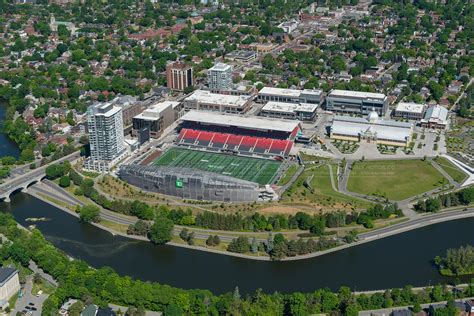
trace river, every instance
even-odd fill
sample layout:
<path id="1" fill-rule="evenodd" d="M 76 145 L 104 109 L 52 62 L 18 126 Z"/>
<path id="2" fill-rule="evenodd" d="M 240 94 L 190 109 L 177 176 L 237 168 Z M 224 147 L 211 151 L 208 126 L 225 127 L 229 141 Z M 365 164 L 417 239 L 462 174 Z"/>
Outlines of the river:
<path id="1" fill-rule="evenodd" d="M 20 154 L 19 148 L 15 145 L 15 143 L 10 140 L 6 135 L 2 133 L 3 127 L 3 122 L 6 112 L 7 106 L 6 108 L 6 104 L 4 101 L 0 100 L 0 157 L 5 156 L 12 156 L 16 158 L 18 158 Z"/>
<path id="2" fill-rule="evenodd" d="M 169 246 L 157 246 L 147 242 L 133 240 L 113 235 L 89 224 L 81 223 L 74 217 L 46 203 L 26 194 L 20 192 L 11 196 L 11 203 L 0 202 L 0 211 L 11 212 L 20 224 L 27 226 L 32 224 L 25 219 L 33 217 L 47 217 L 48 221 L 36 223 L 38 229 L 57 247 L 73 257 L 82 259 L 94 267 L 110 266 L 122 275 L 127 275 L 144 280 L 155 281 L 181 288 L 205 288 L 217 293 L 232 291 L 237 285 L 242 293 L 250 293 L 260 288 L 267 292 L 279 291 L 284 292 L 300 291 L 309 292 L 319 288 L 326 287 L 336 290 L 343 285 L 349 286 L 354 290 L 370 290 L 404 286 L 408 284 L 418 286 L 453 280 L 440 276 L 431 261 L 437 255 L 443 255 L 446 249 L 468 244 L 474 245 L 474 218 L 464 219 L 433 225 L 307 260 L 279 262 L 256 261 Z M 19 152 L 16 146 L 0 134 L 0 156 L 9 155 Z"/>
<path id="3" fill-rule="evenodd" d="M 157 246 L 148 242 L 131 240 L 123 237 L 114 236 L 92 225 L 78 222 L 76 218 L 52 206 L 24 193 L 18 193 L 12 196 L 11 204 L 0 203 L 0 209 L 11 212 L 19 223 L 26 226 L 32 224 L 25 220 L 30 217 L 45 217 L 51 220 L 35 223 L 48 240 L 73 257 L 83 259 L 94 267 L 109 266 L 121 274 L 144 280 L 156 281 L 182 288 L 205 288 L 217 293 L 231 291 L 238 285 L 241 292 L 246 293 L 262 288 L 266 292 L 278 291 L 283 292 L 299 291 L 308 292 L 324 287 L 335 289 L 343 285 L 349 286 L 354 290 L 370 290 L 409 285 L 420 286 L 453 280 L 440 276 L 431 262 L 436 255 L 443 255 L 447 249 L 467 244 L 474 244 L 474 218 L 457 220 L 433 225 L 311 259 L 287 262 L 275 262 L 255 261 L 169 246 Z"/>

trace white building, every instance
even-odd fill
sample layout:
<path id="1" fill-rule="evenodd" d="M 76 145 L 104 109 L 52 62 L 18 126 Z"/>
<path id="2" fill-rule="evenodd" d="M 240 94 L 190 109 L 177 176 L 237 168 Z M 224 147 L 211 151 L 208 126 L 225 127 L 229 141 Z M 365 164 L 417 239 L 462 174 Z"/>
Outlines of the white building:
<path id="1" fill-rule="evenodd" d="M 400 122 L 389 120 L 379 119 L 378 115 L 374 110 L 365 118 L 336 115 L 330 128 L 330 137 L 333 139 L 337 139 L 355 141 L 363 141 L 395 146 L 408 146 L 412 136 L 413 130 L 413 123 Z"/>
<path id="2" fill-rule="evenodd" d="M 299 22 L 295 20 L 291 20 L 289 21 L 285 21 L 278 25 L 278 28 L 281 28 L 285 33 L 290 34 L 298 28 Z"/>
<path id="3" fill-rule="evenodd" d="M 87 122 L 88 126 L 91 156 L 85 163 L 85 169 L 101 172 L 107 171 L 120 160 L 124 158 L 126 154 L 124 142 L 124 134 L 122 113 L 122 109 L 108 102 L 106 103 L 100 103 L 90 106 L 87 111 Z"/>
<path id="4" fill-rule="evenodd" d="M 260 113 L 261 116 L 290 119 L 294 119 L 302 121 L 313 121 L 316 116 L 316 112 L 319 104 L 299 103 L 286 103 L 282 102 L 268 101 L 263 107 Z"/>
<path id="5" fill-rule="evenodd" d="M 188 97 L 183 101 L 184 107 L 187 110 L 197 110 L 214 111 L 230 113 L 234 113 L 238 114 L 247 112 L 251 107 L 252 100 L 251 97 L 242 95 L 228 95 L 213 93 L 209 91 L 201 90 L 196 90 L 192 95 Z"/>
<path id="6" fill-rule="evenodd" d="M 430 107 L 429 107 L 426 112 L 423 119 L 420 121 L 422 127 L 431 128 L 441 129 L 445 129 L 447 127 L 448 123 L 448 110 L 445 108 L 439 105 L 434 105 Z"/>
<path id="7" fill-rule="evenodd" d="M 388 108 L 388 97 L 381 93 L 375 93 L 344 90 L 331 90 L 326 98 L 326 109 L 329 111 L 346 113 L 350 114 L 367 115 L 374 109 L 378 115 L 383 116 L 386 112 Z"/>
<path id="8" fill-rule="evenodd" d="M 19 277 L 19 273 L 17 269 L 13 268 L 5 267 L 0 267 L 0 306 L 2 310 L 9 306 L 8 302 L 12 296 L 18 293 L 20 289 Z"/>
<path id="9" fill-rule="evenodd" d="M 224 63 L 218 63 L 208 70 L 208 85 L 210 90 L 230 90 L 232 87 L 232 66 Z"/>
<path id="10" fill-rule="evenodd" d="M 425 105 L 423 104 L 411 103 L 400 102 L 397 106 L 394 113 L 394 116 L 397 117 L 414 120 L 420 120 L 423 118 L 423 114 L 425 109 Z"/>
<path id="11" fill-rule="evenodd" d="M 317 89 L 311 90 L 313 89 L 296 90 L 298 89 L 288 89 L 269 87 L 263 87 L 258 93 L 258 101 L 263 103 L 266 102 L 271 101 L 289 103 L 298 103 L 321 104 L 324 99 L 324 95 L 322 90 Z"/>

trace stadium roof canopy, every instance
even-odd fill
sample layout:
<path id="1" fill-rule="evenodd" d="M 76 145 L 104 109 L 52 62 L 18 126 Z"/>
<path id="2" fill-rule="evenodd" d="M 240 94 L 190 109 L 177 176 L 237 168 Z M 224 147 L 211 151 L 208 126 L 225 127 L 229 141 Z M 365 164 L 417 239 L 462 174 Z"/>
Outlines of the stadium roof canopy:
<path id="1" fill-rule="evenodd" d="M 188 121 L 208 125 L 231 127 L 237 127 L 245 129 L 249 129 L 265 131 L 279 131 L 291 133 L 299 126 L 300 122 L 297 120 L 286 120 L 257 117 L 246 117 L 242 116 L 211 112 L 195 111 L 190 111 L 180 118 L 181 121 Z"/>

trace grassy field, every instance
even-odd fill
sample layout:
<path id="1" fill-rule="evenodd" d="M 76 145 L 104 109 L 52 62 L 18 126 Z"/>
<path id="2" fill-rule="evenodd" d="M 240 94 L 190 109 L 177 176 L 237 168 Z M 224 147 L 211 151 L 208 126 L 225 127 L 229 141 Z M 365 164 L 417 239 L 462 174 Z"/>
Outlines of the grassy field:
<path id="1" fill-rule="evenodd" d="M 348 181 L 347 189 L 350 191 L 363 194 L 385 197 L 392 200 L 402 200 L 434 189 L 448 182 L 428 161 L 414 160 L 388 160 L 386 161 L 370 161 L 356 162 L 352 165 L 352 169 Z"/>
<path id="2" fill-rule="evenodd" d="M 330 177 L 329 168 L 327 165 L 321 165 L 319 166 L 309 167 L 302 173 L 291 187 L 283 194 L 281 202 L 285 204 L 287 203 L 305 205 L 314 207 L 318 207 L 324 210 L 334 210 L 343 209 L 347 210 L 356 209 L 364 209 L 371 205 L 369 202 L 348 196 L 333 190 Z M 337 185 L 337 181 L 335 181 L 335 185 Z"/>
<path id="3" fill-rule="evenodd" d="M 461 183 L 466 179 L 467 175 L 467 174 L 462 171 L 447 159 L 443 157 L 437 157 L 435 160 L 456 182 Z"/>
<path id="4" fill-rule="evenodd" d="M 277 184 L 280 186 L 282 186 L 288 183 L 297 171 L 299 167 L 300 166 L 295 164 L 293 165 L 292 165 L 287 169 L 285 173 L 280 179 Z"/>
<path id="5" fill-rule="evenodd" d="M 170 166 L 187 167 L 221 174 L 249 181 L 257 182 L 262 185 L 272 183 L 281 164 L 280 162 L 268 160 L 247 157 L 228 155 L 177 148 L 171 148 L 153 162 L 154 165 L 165 166 Z"/>

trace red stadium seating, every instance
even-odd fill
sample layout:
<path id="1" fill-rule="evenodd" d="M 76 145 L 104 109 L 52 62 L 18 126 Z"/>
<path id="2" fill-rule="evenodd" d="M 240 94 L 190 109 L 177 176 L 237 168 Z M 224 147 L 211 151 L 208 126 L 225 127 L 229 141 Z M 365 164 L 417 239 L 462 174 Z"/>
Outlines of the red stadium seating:
<path id="1" fill-rule="evenodd" d="M 218 143 L 221 144 L 225 144 L 227 141 L 230 135 L 229 134 L 215 133 L 214 134 L 214 138 L 213 136 L 212 143 L 214 144 Z"/>
<path id="2" fill-rule="evenodd" d="M 267 150 L 271 147 L 272 143 L 273 140 L 268 138 L 259 138 L 257 142 L 255 147 L 266 151 Z"/>
<path id="3" fill-rule="evenodd" d="M 197 138 L 198 140 L 207 141 L 211 141 L 214 135 L 214 133 L 210 132 L 201 131 Z"/>
<path id="4" fill-rule="evenodd" d="M 225 149 L 223 148 L 244 152 L 252 152 L 266 154 L 273 154 L 281 156 L 287 156 L 289 153 L 293 145 L 293 141 L 258 137 L 248 136 L 243 136 L 225 133 L 203 131 L 190 129 L 182 129 L 178 136 L 178 143 L 193 145 L 218 149 Z"/>
<path id="5" fill-rule="evenodd" d="M 254 148 L 258 140 L 258 138 L 249 136 L 244 136 L 242 139 L 242 141 L 239 147 L 243 147 L 251 149 Z"/>
<path id="6" fill-rule="evenodd" d="M 229 134 L 229 138 L 228 138 L 227 143 L 228 145 L 232 145 L 236 146 L 241 144 L 240 143 L 242 142 L 242 136 Z"/>
<path id="7" fill-rule="evenodd" d="M 188 129 L 181 129 L 181 130 L 178 136 L 177 141 L 178 143 L 181 142 L 181 141 L 183 138 L 187 130 Z"/>
<path id="8" fill-rule="evenodd" d="M 184 139 L 192 139 L 196 140 L 199 135 L 200 131 L 194 130 L 192 130 L 188 129 L 184 135 Z"/>

